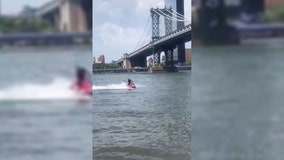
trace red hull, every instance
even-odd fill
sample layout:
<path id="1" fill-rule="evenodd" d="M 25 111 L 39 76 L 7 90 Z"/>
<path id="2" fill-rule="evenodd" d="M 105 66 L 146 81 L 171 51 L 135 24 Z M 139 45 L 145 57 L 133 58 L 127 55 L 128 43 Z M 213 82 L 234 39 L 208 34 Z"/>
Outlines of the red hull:
<path id="1" fill-rule="evenodd" d="M 128 84 L 126 85 L 130 88 L 136 88 L 135 84 L 132 84 L 128 85 Z"/>

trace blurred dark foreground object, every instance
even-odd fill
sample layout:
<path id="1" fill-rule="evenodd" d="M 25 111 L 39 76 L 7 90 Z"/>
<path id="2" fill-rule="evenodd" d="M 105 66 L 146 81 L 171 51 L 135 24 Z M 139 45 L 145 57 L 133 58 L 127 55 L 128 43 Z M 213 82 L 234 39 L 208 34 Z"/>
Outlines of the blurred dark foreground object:
<path id="1" fill-rule="evenodd" d="M 261 0 L 252 0 L 248 1 L 246 0 L 236 1 L 214 0 L 201 0 L 199 4 L 194 8 L 197 8 L 193 15 L 193 44 L 200 43 L 204 45 L 218 45 L 239 44 L 245 39 L 256 39 L 275 38 L 284 37 L 284 24 L 280 23 L 283 19 L 284 11 L 284 2 L 278 1 L 273 3 L 269 1 Z M 277 16 L 279 17 L 277 24 L 275 21 Z M 278 6 L 283 6 L 282 9 Z"/>

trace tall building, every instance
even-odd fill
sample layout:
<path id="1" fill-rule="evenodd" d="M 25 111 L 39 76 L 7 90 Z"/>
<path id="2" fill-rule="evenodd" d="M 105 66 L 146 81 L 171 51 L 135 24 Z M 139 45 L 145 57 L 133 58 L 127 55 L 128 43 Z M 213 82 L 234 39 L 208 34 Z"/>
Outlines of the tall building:
<path id="1" fill-rule="evenodd" d="M 97 63 L 96 62 L 96 58 L 94 56 L 93 58 L 93 64 Z"/>
<path id="2" fill-rule="evenodd" d="M 187 49 L 185 51 L 185 59 L 186 63 L 191 62 L 191 58 L 192 52 L 191 48 Z"/>
<path id="3" fill-rule="evenodd" d="M 100 63 L 104 64 L 105 63 L 105 59 L 104 55 L 100 55 L 98 58 L 98 63 Z"/>

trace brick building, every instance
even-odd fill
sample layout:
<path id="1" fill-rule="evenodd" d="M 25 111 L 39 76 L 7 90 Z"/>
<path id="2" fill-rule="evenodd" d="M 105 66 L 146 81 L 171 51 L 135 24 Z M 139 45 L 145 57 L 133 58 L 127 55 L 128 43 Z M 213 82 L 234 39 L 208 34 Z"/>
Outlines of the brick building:
<path id="1" fill-rule="evenodd" d="M 100 63 L 104 64 L 105 63 L 105 59 L 104 55 L 100 55 L 98 58 L 98 63 Z"/>
<path id="2" fill-rule="evenodd" d="M 277 5 L 284 5 L 284 0 L 265 0 L 265 5 L 267 6 L 269 6 L 274 5 L 272 6 Z"/>
<path id="3" fill-rule="evenodd" d="M 185 59 L 186 63 L 192 62 L 191 61 L 192 50 L 190 49 L 186 49 L 185 52 Z"/>

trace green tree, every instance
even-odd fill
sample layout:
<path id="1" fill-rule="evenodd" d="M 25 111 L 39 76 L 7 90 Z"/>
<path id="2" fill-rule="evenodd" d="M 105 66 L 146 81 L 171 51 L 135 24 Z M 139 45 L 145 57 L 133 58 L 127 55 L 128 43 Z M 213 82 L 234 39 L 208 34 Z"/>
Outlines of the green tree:
<path id="1" fill-rule="evenodd" d="M 45 32 L 52 31 L 54 30 L 52 26 L 53 25 L 51 25 L 43 20 L 44 19 L 38 18 L 29 17 L 27 18 L 14 18 L 0 17 L 0 32 L 5 34 L 6 33 L 16 33 L 35 32 Z"/>
<path id="2" fill-rule="evenodd" d="M 268 21 L 271 22 L 284 22 L 284 5 L 275 6 L 274 4 L 274 6 L 270 6 L 266 8 L 265 16 Z"/>

